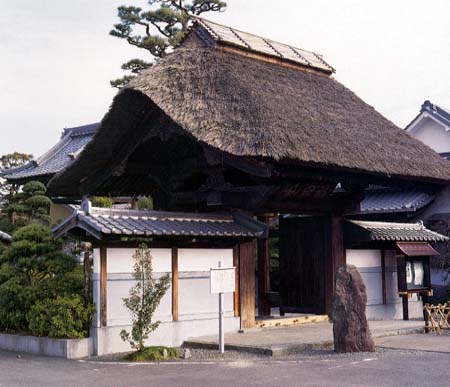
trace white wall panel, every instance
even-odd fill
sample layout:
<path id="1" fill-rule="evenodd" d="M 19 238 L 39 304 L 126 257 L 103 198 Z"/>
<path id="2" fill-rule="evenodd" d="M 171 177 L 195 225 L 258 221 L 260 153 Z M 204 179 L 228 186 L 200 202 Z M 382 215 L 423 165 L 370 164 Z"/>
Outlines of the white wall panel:
<path id="1" fill-rule="evenodd" d="M 131 248 L 108 248 L 107 257 L 107 269 L 108 273 L 132 273 L 133 271 L 134 260 L 133 256 L 136 250 Z M 150 249 L 153 259 L 153 271 L 156 273 L 167 272 L 171 272 L 171 249 Z"/>
<path id="2" fill-rule="evenodd" d="M 179 261 L 178 266 L 179 272 L 188 272 L 193 271 L 197 272 L 204 271 L 208 271 L 212 268 L 218 266 L 218 261 L 222 260 L 224 267 L 233 267 L 233 249 L 179 249 Z"/>

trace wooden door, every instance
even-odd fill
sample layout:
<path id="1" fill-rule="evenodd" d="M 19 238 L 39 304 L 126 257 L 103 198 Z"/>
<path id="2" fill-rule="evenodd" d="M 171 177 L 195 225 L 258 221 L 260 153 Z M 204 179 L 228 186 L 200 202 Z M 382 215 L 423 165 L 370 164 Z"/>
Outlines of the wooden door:
<path id="1" fill-rule="evenodd" d="M 319 217 L 293 217 L 289 218 L 281 218 L 279 227 L 280 239 L 279 249 L 280 269 L 280 281 L 281 313 L 308 313 L 321 314 L 325 313 L 325 256 L 327 252 L 325 243 L 326 239 L 326 225 L 325 218 Z"/>

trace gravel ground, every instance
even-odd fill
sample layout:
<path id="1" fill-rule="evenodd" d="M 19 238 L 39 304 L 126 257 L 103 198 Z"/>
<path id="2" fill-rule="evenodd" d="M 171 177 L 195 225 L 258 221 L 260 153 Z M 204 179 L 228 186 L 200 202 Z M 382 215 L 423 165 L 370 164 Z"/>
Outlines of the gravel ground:
<path id="1" fill-rule="evenodd" d="M 369 357 L 384 357 L 392 354 L 399 355 L 398 354 L 427 356 L 429 353 L 423 351 L 411 350 L 402 350 L 377 348 L 376 352 L 372 353 L 363 353 L 365 352 L 356 353 L 338 354 L 329 349 L 322 349 L 307 351 L 301 353 L 284 356 L 273 357 L 260 354 L 255 354 L 230 350 L 226 351 L 223 355 L 216 350 L 204 349 L 190 349 L 191 357 L 187 360 L 180 359 L 170 360 L 166 362 L 219 362 L 242 361 L 261 361 L 265 362 L 276 361 L 295 361 L 336 359 L 336 358 L 352 360 L 357 360 Z M 103 362 L 126 362 L 122 359 L 126 354 L 117 354 L 98 357 L 92 357 L 88 360 Z"/>

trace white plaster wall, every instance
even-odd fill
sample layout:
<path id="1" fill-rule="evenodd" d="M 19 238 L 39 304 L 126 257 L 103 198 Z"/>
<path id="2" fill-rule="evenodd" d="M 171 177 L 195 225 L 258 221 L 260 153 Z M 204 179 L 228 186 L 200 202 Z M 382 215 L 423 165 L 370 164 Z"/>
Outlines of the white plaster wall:
<path id="1" fill-rule="evenodd" d="M 386 304 L 383 304 L 382 273 L 381 262 L 381 250 L 366 250 L 346 249 L 347 259 L 347 263 L 355 265 L 360 273 L 366 286 L 368 299 L 366 312 L 368 319 L 376 320 L 381 319 L 403 319 L 402 304 L 402 299 L 398 295 L 397 263 L 394 251 L 386 251 L 385 256 L 386 299 Z M 417 295 L 413 295 L 408 301 L 409 318 L 422 318 L 422 302 L 418 299 Z"/>
<path id="2" fill-rule="evenodd" d="M 446 131 L 444 126 L 435 121 L 431 118 L 425 117 L 413 128 L 409 132 L 415 137 L 430 147 L 434 150 L 439 153 L 444 152 L 450 152 L 450 132 Z"/>
<path id="3" fill-rule="evenodd" d="M 430 271 L 431 283 L 432 285 L 443 286 L 448 286 L 448 278 L 446 278 L 446 272 L 442 269 L 435 268 L 431 268 Z"/>
<path id="4" fill-rule="evenodd" d="M 218 263 L 221 259 L 223 262 L 223 267 L 233 267 L 233 253 L 232 249 L 179 249 L 178 254 L 178 268 L 179 272 L 191 272 L 208 271 L 212 268 L 218 267 Z"/>
<path id="5" fill-rule="evenodd" d="M 170 286 L 155 313 L 155 320 L 161 321 L 161 325 L 152 335 L 148 343 L 166 345 L 181 345 L 186 338 L 216 333 L 218 326 L 218 295 L 210 295 L 209 272 L 210 268 L 216 267 L 219 260 L 223 261 L 224 267 L 232 267 L 233 257 L 232 249 L 179 249 L 178 259 L 179 283 L 179 298 L 178 302 L 179 314 L 179 322 L 172 322 L 172 290 Z M 128 311 L 123 304 L 123 299 L 129 295 L 130 288 L 134 285 L 133 270 L 135 249 L 119 248 L 107 248 L 107 327 L 101 329 L 99 324 L 100 286 L 100 254 L 99 249 L 94 249 L 93 299 L 97 306 L 92 332 L 97 355 L 102 354 L 125 351 L 129 350 L 129 346 L 120 339 L 119 334 L 122 329 L 131 329 L 131 319 Z M 155 277 L 160 277 L 171 272 L 171 249 L 151 249 L 153 260 L 153 269 Z M 225 327 L 227 331 L 235 331 L 239 329 L 239 318 L 234 318 L 233 303 L 233 293 L 225 295 L 224 309 L 226 321 Z"/>

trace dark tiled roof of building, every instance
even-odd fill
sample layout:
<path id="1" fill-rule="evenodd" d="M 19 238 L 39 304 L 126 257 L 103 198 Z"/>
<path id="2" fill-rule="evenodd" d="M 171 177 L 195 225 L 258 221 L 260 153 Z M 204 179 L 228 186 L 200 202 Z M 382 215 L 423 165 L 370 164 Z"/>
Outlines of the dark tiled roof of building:
<path id="1" fill-rule="evenodd" d="M 448 240 L 449 238 L 428 229 L 420 222 L 418 223 L 397 223 L 383 222 L 365 221 L 347 220 L 352 224 L 367 231 L 370 235 L 370 239 L 374 241 L 398 241 L 413 242 L 417 241 L 424 242 L 443 242 Z"/>
<path id="2" fill-rule="evenodd" d="M 447 127 L 450 127 L 450 112 L 446 109 L 432 103 L 427 99 L 422 105 L 419 114 L 406 126 L 405 130 L 410 130 L 412 125 L 413 128 L 418 119 L 424 115 L 428 114 L 441 123 Z"/>
<path id="3" fill-rule="evenodd" d="M 51 177 L 56 173 L 62 170 L 72 163 L 77 156 L 92 139 L 100 123 L 93 124 L 77 127 L 64 129 L 60 141 L 42 156 L 20 167 L 14 169 L 3 171 L 1 176 L 9 180 L 29 180 L 33 178 L 45 177 L 46 176 Z"/>
<path id="4" fill-rule="evenodd" d="M 434 197 L 433 195 L 425 192 L 409 191 L 401 191 L 385 189 L 375 189 L 371 190 L 368 190 L 361 204 L 361 213 L 367 214 L 372 213 L 412 212 L 414 212 L 424 207 L 433 201 Z"/>
<path id="5" fill-rule="evenodd" d="M 82 229 L 98 239 L 102 239 L 106 235 L 131 236 L 144 237 L 148 236 L 175 237 L 206 237 L 235 238 L 262 237 L 267 234 L 267 226 L 249 217 L 238 213 L 218 214 L 183 213 L 135 210 L 129 210 L 94 208 L 88 213 L 84 212 L 77 206 L 73 206 L 74 214 L 64 222 L 53 229 L 54 235 L 58 237 L 76 228 Z"/>
<path id="6" fill-rule="evenodd" d="M 0 231 L 0 241 L 8 243 L 11 243 L 12 241 L 12 237 L 8 234 L 2 231 Z"/>
<path id="7" fill-rule="evenodd" d="M 255 52 L 259 54 L 267 55 L 295 63 L 329 73 L 336 71 L 327 63 L 323 59 L 321 55 L 285 44 L 281 43 L 246 32 L 203 19 L 197 18 L 194 24 L 194 28 L 198 34 L 202 32 L 196 27 L 201 26 L 206 32 L 208 36 L 200 35 L 205 40 L 212 39 L 216 42 L 219 42 L 246 50 Z"/>
<path id="8" fill-rule="evenodd" d="M 439 106 L 432 103 L 428 100 L 426 100 L 423 104 L 421 108 L 421 113 L 426 112 L 427 112 L 437 119 L 445 124 L 445 125 L 450 126 L 450 112 L 447 110 Z"/>

